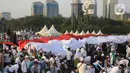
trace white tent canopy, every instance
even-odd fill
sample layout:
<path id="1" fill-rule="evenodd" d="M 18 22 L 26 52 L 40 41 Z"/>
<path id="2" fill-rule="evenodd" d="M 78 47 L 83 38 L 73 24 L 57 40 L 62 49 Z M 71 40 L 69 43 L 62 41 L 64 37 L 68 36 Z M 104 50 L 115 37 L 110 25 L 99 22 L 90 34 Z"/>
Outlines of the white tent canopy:
<path id="1" fill-rule="evenodd" d="M 63 34 L 69 34 L 68 30 L 65 30 L 67 31 Z"/>
<path id="2" fill-rule="evenodd" d="M 96 33 L 94 29 L 93 31 L 94 32 L 90 33 L 95 35 Z"/>
<path id="3" fill-rule="evenodd" d="M 78 35 L 79 33 L 79 31 L 77 29 L 74 35 Z"/>
<path id="4" fill-rule="evenodd" d="M 85 32 L 82 30 L 80 34 L 81 35 L 85 35 Z"/>
<path id="5" fill-rule="evenodd" d="M 89 29 L 86 33 L 86 34 L 90 34 Z"/>
<path id="6" fill-rule="evenodd" d="M 70 34 L 74 34 L 73 30 L 71 30 Z"/>
<path id="7" fill-rule="evenodd" d="M 98 30 L 100 31 L 96 34 L 98 35 L 102 35 L 103 34 L 101 30 Z"/>
<path id="8" fill-rule="evenodd" d="M 53 24 L 50 29 L 45 33 L 45 36 L 55 36 L 56 37 L 61 35 L 63 33 L 58 32 L 55 28 Z"/>
<path id="9" fill-rule="evenodd" d="M 47 26 L 45 24 L 41 31 L 40 31 L 35 34 L 39 34 L 43 36 L 48 30 Z"/>

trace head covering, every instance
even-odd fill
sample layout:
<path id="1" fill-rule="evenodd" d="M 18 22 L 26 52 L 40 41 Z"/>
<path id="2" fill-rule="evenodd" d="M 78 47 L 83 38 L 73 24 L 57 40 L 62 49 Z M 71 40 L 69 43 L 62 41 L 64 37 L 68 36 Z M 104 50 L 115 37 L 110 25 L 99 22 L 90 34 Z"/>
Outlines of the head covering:
<path id="1" fill-rule="evenodd" d="M 18 59 L 16 59 L 15 62 L 16 64 L 20 64 L 22 62 Z"/>
<path id="2" fill-rule="evenodd" d="M 38 59 L 34 59 L 35 62 L 38 62 Z"/>
<path id="3" fill-rule="evenodd" d="M 81 58 L 80 59 L 81 62 L 85 60 L 84 59 L 83 57 Z"/>
<path id="4" fill-rule="evenodd" d="M 26 55 L 25 57 L 26 59 L 30 57 Z"/>
<path id="5" fill-rule="evenodd" d="M 12 49 L 16 47 L 12 46 L 11 46 Z"/>
<path id="6" fill-rule="evenodd" d="M 9 50 L 9 47 L 6 46 L 6 50 Z"/>
<path id="7" fill-rule="evenodd" d="M 111 51 L 114 51 L 114 49 L 111 49 Z"/>
<path id="8" fill-rule="evenodd" d="M 101 55 L 102 56 L 104 56 L 103 52 Z"/>

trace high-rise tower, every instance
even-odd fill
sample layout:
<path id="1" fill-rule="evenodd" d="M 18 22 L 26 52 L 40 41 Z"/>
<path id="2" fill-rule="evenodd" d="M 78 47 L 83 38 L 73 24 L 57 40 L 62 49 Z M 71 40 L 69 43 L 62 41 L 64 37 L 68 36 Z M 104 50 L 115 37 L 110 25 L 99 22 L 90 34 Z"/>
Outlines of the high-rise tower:
<path id="1" fill-rule="evenodd" d="M 116 4 L 118 4 L 118 0 L 103 0 L 103 16 L 104 18 L 108 18 L 116 20 L 115 7 Z"/>
<path id="2" fill-rule="evenodd" d="M 93 16 L 97 16 L 97 0 L 86 0 L 84 4 L 84 10 L 85 14 L 92 15 Z"/>
<path id="3" fill-rule="evenodd" d="M 43 15 L 43 3 L 39 1 L 35 2 L 33 2 L 31 12 L 32 10 L 31 15 L 41 15 L 39 14 Z"/>
<path id="4" fill-rule="evenodd" d="M 81 0 L 73 0 L 71 4 L 72 8 L 71 9 L 71 14 L 73 19 L 74 17 L 77 18 L 79 17 L 80 13 L 82 13 L 82 7 L 83 3 L 82 5 Z"/>
<path id="5" fill-rule="evenodd" d="M 44 3 L 44 14 L 45 16 L 50 18 L 56 16 L 60 15 L 59 14 L 59 7 L 58 3 L 54 0 L 45 0 Z"/>

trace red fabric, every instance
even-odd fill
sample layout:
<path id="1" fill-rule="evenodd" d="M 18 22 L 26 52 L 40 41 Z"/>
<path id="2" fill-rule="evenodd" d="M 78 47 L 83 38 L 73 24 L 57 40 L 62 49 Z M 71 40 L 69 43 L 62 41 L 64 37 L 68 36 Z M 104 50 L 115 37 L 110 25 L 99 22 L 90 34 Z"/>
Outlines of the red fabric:
<path id="1" fill-rule="evenodd" d="M 56 39 L 55 37 L 42 37 L 38 40 L 40 40 L 45 43 L 48 43 L 48 41 Z"/>
<path id="2" fill-rule="evenodd" d="M 67 40 L 68 40 L 72 38 L 78 39 L 80 38 L 72 34 L 64 34 L 60 36 L 56 39 L 59 40 L 64 40 L 62 39 Z"/>
<path id="3" fill-rule="evenodd" d="M 110 36 L 107 34 L 103 34 L 101 35 L 95 35 L 98 36 Z"/>
<path id="4" fill-rule="evenodd" d="M 0 42 L 0 44 L 6 44 L 14 46 L 15 46 L 17 45 L 12 42 Z"/>
<path id="5" fill-rule="evenodd" d="M 20 48 L 21 51 L 25 46 L 27 43 L 32 42 L 42 42 L 42 41 L 38 39 L 33 39 L 35 40 L 22 40 L 18 42 L 18 44 Z"/>

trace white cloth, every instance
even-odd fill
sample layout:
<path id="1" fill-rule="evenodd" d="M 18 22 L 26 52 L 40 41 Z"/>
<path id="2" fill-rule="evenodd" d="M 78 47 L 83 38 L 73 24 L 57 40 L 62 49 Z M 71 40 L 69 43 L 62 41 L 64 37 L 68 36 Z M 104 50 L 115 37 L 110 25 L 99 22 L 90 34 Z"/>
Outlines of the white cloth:
<path id="1" fill-rule="evenodd" d="M 49 71 L 47 71 L 47 73 L 52 73 Z"/>
<path id="2" fill-rule="evenodd" d="M 14 65 L 9 68 L 10 73 L 11 72 L 19 73 L 18 72 L 19 65 L 17 64 Z"/>
<path id="3" fill-rule="evenodd" d="M 55 59 L 51 57 L 49 61 L 50 61 L 50 66 L 53 67 L 54 67 Z"/>
<path id="4" fill-rule="evenodd" d="M 128 66 L 129 60 L 125 59 L 121 60 L 120 60 L 119 64 L 122 64 Z"/>
<path id="5" fill-rule="evenodd" d="M 129 58 L 130 54 L 130 47 L 127 47 L 126 52 L 126 57 Z"/>
<path id="6" fill-rule="evenodd" d="M 24 62 L 23 60 L 21 66 L 22 72 L 27 72 L 27 63 L 24 59 Z"/>
<path id="7" fill-rule="evenodd" d="M 67 59 L 67 60 L 71 60 L 72 54 L 72 52 L 71 51 L 67 51 L 67 57 L 66 55 Z"/>
<path id="8" fill-rule="evenodd" d="M 74 57 L 74 59 L 79 59 L 79 61 L 81 57 L 84 57 L 80 54 L 82 53 L 78 51 L 78 53 L 77 51 Z"/>
<path id="9" fill-rule="evenodd" d="M 71 73 L 76 73 L 73 71 L 71 71 Z"/>
<path id="10" fill-rule="evenodd" d="M 107 68 L 107 73 L 110 73 L 112 69 L 113 68 Z"/>
<path id="11" fill-rule="evenodd" d="M 83 48 L 81 48 L 81 54 L 85 57 L 87 57 L 87 51 Z"/>
<path id="12" fill-rule="evenodd" d="M 78 68 L 78 71 L 79 73 L 86 73 L 87 65 L 84 62 L 83 64 L 82 63 L 78 63 L 77 68 Z M 81 64 L 82 64 L 82 65 Z"/>
<path id="13" fill-rule="evenodd" d="M 8 73 L 8 71 L 10 67 L 8 66 L 7 65 L 4 69 L 4 73 Z"/>
<path id="14" fill-rule="evenodd" d="M 55 59 L 55 60 L 58 67 L 57 66 L 57 70 L 60 70 L 61 62 L 60 64 L 60 60 L 57 56 Z"/>
<path id="15" fill-rule="evenodd" d="M 18 56 L 15 60 L 15 63 L 19 63 L 20 65 L 21 61 L 19 57 Z"/>
<path id="16" fill-rule="evenodd" d="M 16 50 L 12 49 L 12 53 L 14 57 L 15 56 L 16 58 L 17 54 Z"/>
<path id="17" fill-rule="evenodd" d="M 110 73 L 121 73 L 119 69 L 119 67 L 113 67 Z"/>

